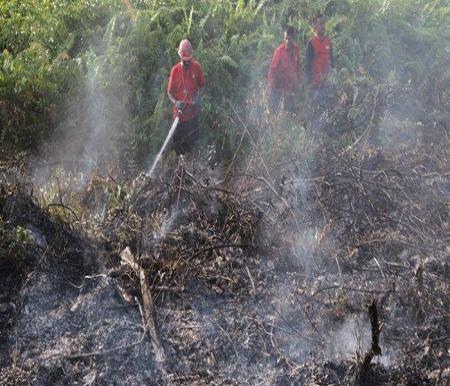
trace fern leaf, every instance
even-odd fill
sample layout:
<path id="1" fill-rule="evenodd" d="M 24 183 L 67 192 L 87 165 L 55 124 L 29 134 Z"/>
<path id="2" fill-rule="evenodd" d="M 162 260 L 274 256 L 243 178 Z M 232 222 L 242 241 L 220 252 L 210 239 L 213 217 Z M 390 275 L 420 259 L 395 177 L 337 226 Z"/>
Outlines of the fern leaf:
<path id="1" fill-rule="evenodd" d="M 238 69 L 239 66 L 237 62 L 228 55 L 224 55 L 220 57 L 219 57 L 218 61 L 222 64 L 233 69 Z"/>

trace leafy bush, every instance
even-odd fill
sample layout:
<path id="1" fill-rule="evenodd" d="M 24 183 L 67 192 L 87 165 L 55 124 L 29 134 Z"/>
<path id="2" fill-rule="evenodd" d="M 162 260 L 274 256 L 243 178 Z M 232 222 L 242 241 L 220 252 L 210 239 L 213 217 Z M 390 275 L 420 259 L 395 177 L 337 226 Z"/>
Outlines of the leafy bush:
<path id="1" fill-rule="evenodd" d="M 70 89 L 79 83 L 81 73 L 74 59 L 85 51 L 101 25 L 106 22 L 117 10 L 118 1 L 106 1 L 85 0 L 74 2 L 68 0 L 52 1 L 40 0 L 32 2 L 18 2 L 10 0 L 1 2 L 0 7 L 0 49 L 2 53 L 0 57 L 0 103 L 2 107 L 2 141 L 14 145 L 19 149 L 34 149 L 39 142 L 50 135 L 58 103 L 66 96 Z"/>
<path id="2" fill-rule="evenodd" d="M 397 94 L 417 98 L 434 104 L 430 109 L 446 110 L 446 92 L 442 89 L 440 101 L 430 101 L 428 89 L 424 86 L 430 75 L 436 73 L 435 62 L 448 69 L 450 53 L 447 48 L 450 8 L 442 3 L 419 0 L 383 1 L 379 0 L 311 1 L 224 0 L 219 2 L 204 0 L 171 0 L 163 2 L 156 0 L 104 0 L 15 2 L 10 0 L 0 4 L 0 47 L 3 52 L 0 61 L 0 100 L 2 127 L 2 141 L 21 149 L 35 149 L 40 142 L 49 138 L 57 126 L 65 131 L 61 116 L 83 130 L 85 105 L 75 97 L 87 95 L 80 92 L 95 72 L 97 88 L 106 102 L 100 113 L 108 117 L 112 141 L 117 145 L 115 157 L 130 169 L 140 168 L 160 145 L 170 125 L 170 108 L 165 92 L 169 70 L 179 60 L 175 49 L 181 39 L 187 36 L 193 41 L 195 55 L 204 68 L 208 82 L 202 118 L 205 135 L 233 147 L 239 139 L 236 118 L 230 108 L 230 100 L 244 117 L 264 108 L 266 75 L 272 52 L 281 40 L 284 25 L 296 26 L 303 57 L 307 42 L 312 33 L 310 21 L 319 9 L 328 17 L 327 30 L 333 41 L 336 67 L 332 82 L 337 94 L 354 100 L 347 113 L 351 115 L 364 109 L 363 90 L 390 89 L 394 83 L 409 92 Z M 67 113 L 67 101 L 80 104 Z M 450 75 L 440 74 L 444 85 Z"/>

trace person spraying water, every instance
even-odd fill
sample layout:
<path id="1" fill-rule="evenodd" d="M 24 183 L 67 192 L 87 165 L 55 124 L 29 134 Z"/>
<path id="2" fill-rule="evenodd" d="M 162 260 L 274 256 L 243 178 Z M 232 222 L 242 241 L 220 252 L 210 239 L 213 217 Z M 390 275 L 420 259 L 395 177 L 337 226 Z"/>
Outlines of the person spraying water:
<path id="1" fill-rule="evenodd" d="M 147 176 L 151 176 L 170 140 L 173 136 L 173 148 L 177 154 L 184 154 L 192 151 L 198 136 L 198 115 L 201 109 L 201 97 L 203 93 L 206 82 L 201 66 L 193 57 L 193 49 L 189 39 L 184 39 L 179 43 L 178 53 L 181 60 L 171 69 L 168 83 L 167 92 L 169 100 L 173 103 L 173 116 L 174 120 L 166 139 L 151 168 Z"/>
<path id="2" fill-rule="evenodd" d="M 171 70 L 169 78 L 167 91 L 168 97 L 173 104 L 173 117 L 179 116 L 179 121 L 178 129 L 173 139 L 174 145 L 174 149 L 177 154 L 181 154 L 191 152 L 198 137 L 198 117 L 201 107 L 201 98 L 206 82 L 201 66 L 193 57 L 193 51 L 191 43 L 188 39 L 183 39 L 180 43 L 178 51 L 181 61 L 174 66 Z"/>

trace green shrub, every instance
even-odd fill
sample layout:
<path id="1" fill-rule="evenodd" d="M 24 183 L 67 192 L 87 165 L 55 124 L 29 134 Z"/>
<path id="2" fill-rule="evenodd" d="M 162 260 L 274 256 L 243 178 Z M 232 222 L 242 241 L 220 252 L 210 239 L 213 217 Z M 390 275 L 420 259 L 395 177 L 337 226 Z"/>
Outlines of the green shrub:
<path id="1" fill-rule="evenodd" d="M 449 64 L 448 40 L 450 8 L 442 3 L 419 0 L 384 1 L 380 0 L 306 1 L 224 0 L 216 3 L 206 0 L 171 0 L 162 2 L 157 0 L 85 0 L 74 2 L 70 0 L 21 2 L 9 0 L 0 4 L 0 48 L 3 52 L 0 59 L 0 100 L 2 128 L 1 139 L 19 149 L 35 150 L 37 145 L 51 136 L 62 112 L 65 101 L 85 84 L 95 62 L 102 93 L 115 96 L 108 109 L 112 111 L 118 107 L 125 112 L 114 121 L 118 156 L 131 169 L 141 168 L 161 144 L 171 123 L 170 107 L 166 95 L 167 78 L 171 67 L 178 61 L 176 49 L 180 40 L 187 36 L 192 40 L 196 57 L 202 65 L 207 78 L 207 85 L 202 122 L 206 135 L 233 148 L 241 136 L 229 104 L 230 100 L 236 106 L 264 109 L 265 80 L 272 53 L 282 39 L 283 28 L 288 24 L 296 27 L 303 58 L 312 30 L 309 22 L 317 11 L 322 11 L 328 17 L 327 30 L 333 41 L 336 69 L 332 81 L 338 92 L 354 93 L 355 88 L 362 90 L 365 86 L 391 88 L 388 78 L 394 76 L 400 86 L 418 90 L 416 98 L 425 98 L 423 84 L 429 74 L 436 70 L 433 63 Z M 351 108 L 364 109 L 363 104 Z M 241 110 L 244 115 L 254 112 Z"/>

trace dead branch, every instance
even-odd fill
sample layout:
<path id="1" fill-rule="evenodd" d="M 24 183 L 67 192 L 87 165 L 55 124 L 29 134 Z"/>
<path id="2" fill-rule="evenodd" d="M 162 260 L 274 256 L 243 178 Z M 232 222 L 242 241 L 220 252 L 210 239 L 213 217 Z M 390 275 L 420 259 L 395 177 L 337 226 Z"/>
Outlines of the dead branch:
<path id="1" fill-rule="evenodd" d="M 379 345 L 379 336 L 382 330 L 383 324 L 379 322 L 378 317 L 378 313 L 376 301 L 372 300 L 368 308 L 369 317 L 371 325 L 372 339 L 371 347 L 365 355 L 363 360 L 357 368 L 356 373 L 355 379 L 353 385 L 356 386 L 362 386 L 367 385 L 368 381 L 368 374 L 370 367 L 371 361 L 374 356 L 381 355 L 381 349 Z"/>
<path id="2" fill-rule="evenodd" d="M 144 269 L 140 268 L 139 276 L 140 280 L 143 308 L 144 317 L 145 321 L 145 327 L 151 338 L 152 343 L 156 358 L 156 360 L 160 363 L 164 362 L 165 358 L 163 347 L 161 343 L 157 334 L 156 325 L 154 319 L 154 311 L 153 302 L 148 282 L 148 279 Z"/>
<path id="3" fill-rule="evenodd" d="M 160 363 L 164 362 L 165 358 L 163 347 L 159 339 L 154 318 L 154 306 L 147 275 L 145 271 L 138 263 L 128 247 L 121 253 L 122 264 L 128 264 L 139 278 L 141 296 L 143 304 L 139 303 L 142 310 L 142 314 L 144 322 L 144 327 L 150 336 L 153 348 L 157 361 Z M 123 294 L 119 289 L 119 293 Z"/>

